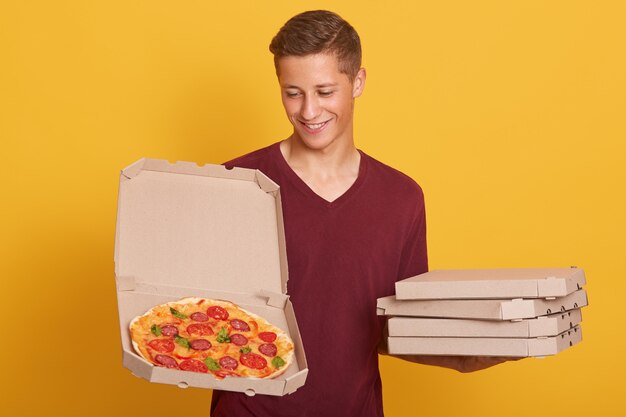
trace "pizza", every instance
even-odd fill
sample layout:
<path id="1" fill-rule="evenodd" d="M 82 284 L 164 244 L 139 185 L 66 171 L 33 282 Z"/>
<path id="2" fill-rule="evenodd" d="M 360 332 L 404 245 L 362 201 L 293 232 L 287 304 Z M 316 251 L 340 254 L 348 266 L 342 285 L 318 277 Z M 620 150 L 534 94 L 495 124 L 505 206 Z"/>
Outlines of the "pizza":
<path id="1" fill-rule="evenodd" d="M 145 359 L 156 366 L 203 373 L 210 373 L 218 379 L 222 379 L 227 376 L 264 378 L 274 378 L 286 371 L 293 359 L 294 344 L 286 332 L 271 324 L 263 318 L 227 301 L 190 297 L 152 307 L 147 313 L 133 319 L 129 326 L 132 343 L 136 352 Z"/>

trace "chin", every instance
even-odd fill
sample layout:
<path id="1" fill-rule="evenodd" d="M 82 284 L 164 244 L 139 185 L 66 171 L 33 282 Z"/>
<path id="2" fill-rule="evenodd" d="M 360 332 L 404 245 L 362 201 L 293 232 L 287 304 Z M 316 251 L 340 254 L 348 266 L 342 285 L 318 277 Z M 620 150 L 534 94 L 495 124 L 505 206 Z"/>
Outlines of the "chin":
<path id="1" fill-rule="evenodd" d="M 302 142 L 307 148 L 314 150 L 322 150 L 326 149 L 333 144 L 334 141 L 330 140 L 307 139 L 303 139 Z"/>
<path id="2" fill-rule="evenodd" d="M 311 148 L 319 149 L 327 147 L 328 145 L 332 143 L 332 141 L 321 138 L 306 138 L 306 137 L 302 139 L 302 141 L 305 145 Z"/>
<path id="3" fill-rule="evenodd" d="M 309 149 L 316 150 L 322 150 L 327 148 L 335 142 L 335 138 L 331 137 L 328 135 L 323 135 L 315 136 L 300 132 L 296 132 L 297 137 L 299 142 Z"/>

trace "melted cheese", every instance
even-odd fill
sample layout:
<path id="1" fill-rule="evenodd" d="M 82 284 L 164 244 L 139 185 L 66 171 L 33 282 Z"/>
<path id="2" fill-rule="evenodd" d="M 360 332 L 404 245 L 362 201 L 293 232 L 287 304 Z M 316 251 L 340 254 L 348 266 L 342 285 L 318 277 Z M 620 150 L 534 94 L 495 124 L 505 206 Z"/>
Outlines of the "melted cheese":
<path id="1" fill-rule="evenodd" d="M 157 306 L 131 321 L 130 328 L 133 345 L 138 353 L 153 364 L 158 365 L 154 358 L 158 354 L 168 355 L 176 359 L 178 363 L 186 359 L 195 359 L 203 362 L 207 357 L 211 357 L 219 363 L 219 359 L 225 356 L 230 356 L 238 362 L 237 368 L 231 372 L 239 376 L 263 378 L 274 377 L 283 373 L 292 361 L 294 345 L 286 333 L 259 316 L 246 311 L 231 303 L 223 301 L 198 298 L 187 298 L 179 301 Z M 155 324 L 160 327 L 168 325 L 175 325 L 178 329 L 178 336 L 190 341 L 197 339 L 205 339 L 211 342 L 212 347 L 204 351 L 197 351 L 174 342 L 175 349 L 171 352 L 158 352 L 148 345 L 154 339 L 170 339 L 174 341 L 174 337 L 157 336 L 152 333 L 151 328 Z M 272 364 L 272 357 L 266 356 L 259 351 L 259 345 L 266 343 L 257 337 L 260 332 L 273 332 L 278 336 L 274 342 L 277 348 L 277 355 L 285 361 L 285 365 L 276 370 Z M 228 320 L 217 320 L 211 317 L 205 322 L 198 322 L 189 318 L 193 312 L 207 313 L 207 308 L 212 305 L 222 306 L 229 314 Z M 258 354 L 266 360 L 267 366 L 262 369 L 255 369 L 249 368 L 241 363 L 240 358 L 241 354 L 240 349 L 249 347 L 251 352 Z M 238 333 L 248 338 L 248 343 L 243 346 L 238 346 L 231 342 L 221 343 L 217 341 L 218 333 L 223 327 L 229 335 Z M 213 330 L 214 334 L 201 336 L 191 335 L 186 328 L 193 323 L 210 325 Z M 234 319 L 244 320 L 250 327 L 250 331 L 240 331 L 233 329 L 229 322 Z M 169 309 L 173 308 L 187 317 L 186 319 L 176 318 Z"/>

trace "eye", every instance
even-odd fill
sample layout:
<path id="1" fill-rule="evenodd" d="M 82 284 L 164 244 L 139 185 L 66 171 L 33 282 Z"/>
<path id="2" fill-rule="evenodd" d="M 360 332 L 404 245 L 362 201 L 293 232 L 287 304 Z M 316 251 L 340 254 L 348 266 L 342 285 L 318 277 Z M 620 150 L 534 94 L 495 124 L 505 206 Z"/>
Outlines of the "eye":
<path id="1" fill-rule="evenodd" d="M 319 95 L 322 97 L 328 97 L 330 96 L 335 92 L 331 90 L 321 90 L 323 91 L 319 91 L 318 94 Z"/>
<path id="2" fill-rule="evenodd" d="M 288 98 L 295 98 L 299 96 L 300 96 L 301 93 L 297 91 L 286 91 L 285 94 Z"/>

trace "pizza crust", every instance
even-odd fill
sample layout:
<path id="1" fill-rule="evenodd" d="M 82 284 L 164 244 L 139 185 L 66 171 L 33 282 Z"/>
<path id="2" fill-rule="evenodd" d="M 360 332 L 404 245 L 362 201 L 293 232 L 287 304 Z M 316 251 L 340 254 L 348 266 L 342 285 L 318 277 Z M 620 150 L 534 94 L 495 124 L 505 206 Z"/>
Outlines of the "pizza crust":
<path id="1" fill-rule="evenodd" d="M 151 322 L 164 320 L 163 311 L 169 311 L 169 307 L 188 308 L 180 306 L 192 306 L 203 305 L 199 311 L 206 311 L 207 306 L 220 306 L 229 312 L 229 320 L 240 315 L 247 322 L 255 321 L 258 325 L 254 333 L 254 338 L 261 332 L 273 332 L 277 336 L 274 342 L 277 348 L 277 354 L 284 362 L 283 366 L 264 376 L 244 375 L 255 372 L 239 362 L 236 372 L 238 377 L 258 379 L 271 379 L 282 375 L 289 367 L 294 359 L 294 345 L 287 332 L 275 326 L 259 315 L 246 310 L 231 302 L 225 300 L 209 299 L 197 297 L 187 297 L 182 299 L 154 306 L 145 313 L 132 319 L 129 325 L 132 345 L 135 351 L 143 358 L 156 366 L 161 366 L 151 356 L 147 345 L 146 334 L 153 339 L 158 338 L 150 333 Z M 232 358 L 232 352 L 238 351 L 239 347 L 228 343 L 227 351 Z M 214 346 L 223 347 L 227 344 L 217 344 L 214 337 L 204 336 L 202 338 L 212 339 Z M 274 369 L 271 364 L 272 358 L 262 355 L 268 364 L 266 368 Z M 218 379 L 222 378 L 208 371 Z M 259 341 L 254 341 L 253 345 L 258 345 Z M 218 360 L 220 358 L 208 355 Z"/>

